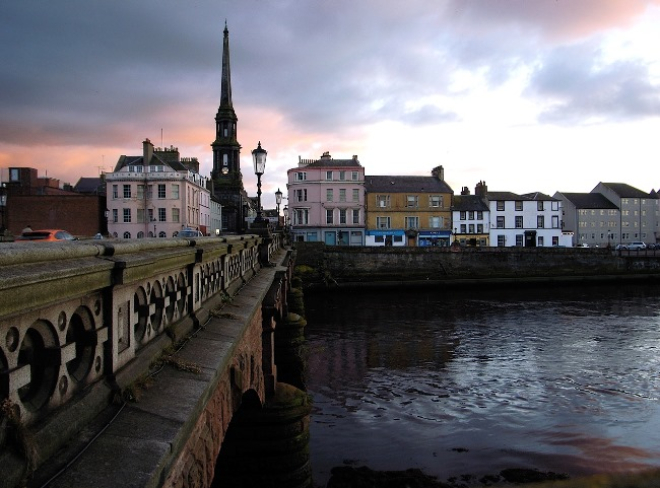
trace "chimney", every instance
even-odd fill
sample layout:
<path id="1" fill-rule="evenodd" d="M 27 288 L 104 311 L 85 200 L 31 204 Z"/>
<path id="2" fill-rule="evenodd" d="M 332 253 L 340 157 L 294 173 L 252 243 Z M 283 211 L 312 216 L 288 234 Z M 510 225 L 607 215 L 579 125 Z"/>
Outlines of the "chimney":
<path id="1" fill-rule="evenodd" d="M 481 197 L 486 197 L 487 191 L 488 193 L 488 188 L 485 181 L 479 181 L 475 187 L 475 194 Z"/>
<path id="2" fill-rule="evenodd" d="M 328 160 L 332 159 L 330 154 L 329 151 L 325 151 L 322 155 L 320 159 L 323 160 Z"/>
<path id="3" fill-rule="evenodd" d="M 143 141 L 143 164 L 145 167 L 148 166 L 152 158 L 154 150 L 154 146 L 148 138 Z"/>
<path id="4" fill-rule="evenodd" d="M 431 175 L 440 181 L 444 181 L 444 169 L 441 165 L 434 168 L 433 169 Z"/>
<path id="5" fill-rule="evenodd" d="M 468 187 L 467 186 L 463 186 L 460 194 L 466 196 L 466 195 L 470 195 L 470 191 Z"/>

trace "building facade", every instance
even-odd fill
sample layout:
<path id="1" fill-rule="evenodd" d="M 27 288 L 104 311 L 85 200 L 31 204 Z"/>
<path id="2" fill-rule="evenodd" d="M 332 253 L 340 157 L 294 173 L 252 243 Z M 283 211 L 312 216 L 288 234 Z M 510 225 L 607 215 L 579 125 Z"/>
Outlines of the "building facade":
<path id="1" fill-rule="evenodd" d="M 444 180 L 444 169 L 440 166 L 433 169 L 431 176 L 368 176 L 364 179 L 367 199 L 367 216 L 366 245 L 377 246 L 449 246 L 451 235 L 451 210 L 453 191 Z"/>
<path id="2" fill-rule="evenodd" d="M 603 195 L 619 208 L 619 224 L 620 234 L 619 241 L 615 244 L 628 244 L 634 241 L 642 241 L 647 244 L 656 243 L 660 237 L 658 233 L 658 212 L 660 202 L 656 195 L 651 195 L 629 185 L 621 183 L 606 183 L 600 182 L 592 191 L 592 193 L 599 193 Z"/>
<path id="3" fill-rule="evenodd" d="M 566 246 L 568 237 L 561 229 L 561 213 L 560 200 L 538 192 L 521 195 L 510 192 L 489 192 L 486 183 L 482 181 L 475 186 L 475 194 L 484 197 L 488 204 L 490 215 L 490 245 L 500 247 L 543 247 Z"/>
<path id="4" fill-rule="evenodd" d="M 356 155 L 349 159 L 333 159 L 327 151 L 318 159 L 299 159 L 298 166 L 287 171 L 288 208 L 292 237 L 296 241 L 319 241 L 329 245 L 361 246 L 365 243 L 364 169 L 360 164 Z"/>
<path id="5" fill-rule="evenodd" d="M 571 246 L 600 247 L 614 246 L 620 243 L 620 212 L 617 206 L 602 194 L 598 193 L 581 193 L 557 192 L 552 196 L 561 201 L 562 213 L 562 225 L 563 231 L 573 231 Z"/>
<path id="6" fill-rule="evenodd" d="M 471 195 L 467 187 L 463 187 L 460 195 L 454 197 L 452 208 L 452 215 L 454 239 L 460 246 L 477 247 L 486 247 L 490 246 L 490 210 L 487 201 L 481 195 Z"/>
<path id="7" fill-rule="evenodd" d="M 210 194 L 207 188 L 207 178 L 199 175 L 199 164 L 197 158 L 180 158 L 178 149 L 171 147 L 167 149 L 155 148 L 148 138 L 143 143 L 143 154 L 139 156 L 121 155 L 113 172 L 106 174 L 108 221 L 108 230 L 111 236 L 122 239 L 128 239 L 150 237 L 175 237 L 181 229 L 188 227 L 200 230 L 203 234 L 207 234 L 210 223 Z"/>

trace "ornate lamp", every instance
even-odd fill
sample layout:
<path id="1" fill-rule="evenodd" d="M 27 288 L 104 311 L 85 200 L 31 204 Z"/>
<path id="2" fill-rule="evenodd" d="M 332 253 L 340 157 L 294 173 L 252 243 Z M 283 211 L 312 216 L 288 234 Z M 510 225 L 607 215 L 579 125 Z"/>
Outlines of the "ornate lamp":
<path id="1" fill-rule="evenodd" d="M 257 185 L 258 189 L 257 194 L 257 215 L 254 222 L 263 222 L 261 207 L 261 176 L 264 174 L 266 161 L 267 151 L 262 148 L 259 140 L 257 148 L 252 151 L 253 160 L 254 164 L 254 171 L 257 177 Z"/>

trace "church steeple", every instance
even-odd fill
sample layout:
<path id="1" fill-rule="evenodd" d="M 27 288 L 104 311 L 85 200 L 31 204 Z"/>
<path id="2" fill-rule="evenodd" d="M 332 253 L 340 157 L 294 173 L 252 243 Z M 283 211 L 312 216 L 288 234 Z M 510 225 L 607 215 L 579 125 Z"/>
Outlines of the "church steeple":
<path id="1" fill-rule="evenodd" d="M 222 70 L 220 104 L 215 118 L 216 130 L 216 140 L 211 144 L 213 151 L 213 168 L 211 176 L 216 183 L 223 186 L 229 185 L 242 188 L 242 180 L 240 170 L 240 145 L 237 140 L 237 117 L 233 106 L 231 82 L 229 39 L 229 32 L 225 21 L 222 58 Z"/>
<path id="2" fill-rule="evenodd" d="M 221 96 L 220 107 L 224 107 L 233 108 L 231 82 L 230 60 L 229 49 L 229 33 L 227 25 L 227 22 L 225 22 L 223 45 L 222 66 Z"/>
<path id="3" fill-rule="evenodd" d="M 222 205 L 222 225 L 223 231 L 236 232 L 243 232 L 245 227 L 244 214 L 244 208 L 247 204 L 247 197 L 243 185 L 240 163 L 240 153 L 241 147 L 237 140 L 237 117 L 233 106 L 231 80 L 229 40 L 229 32 L 225 21 L 223 45 L 220 103 L 215 119 L 216 136 L 214 141 L 211 145 L 213 154 L 213 168 L 211 174 L 214 198 Z"/>

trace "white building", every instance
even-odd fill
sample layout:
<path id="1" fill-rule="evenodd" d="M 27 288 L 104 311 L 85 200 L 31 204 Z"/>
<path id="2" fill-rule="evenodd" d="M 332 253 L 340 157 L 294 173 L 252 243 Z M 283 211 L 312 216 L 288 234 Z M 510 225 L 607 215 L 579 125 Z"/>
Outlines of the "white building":
<path id="1" fill-rule="evenodd" d="M 199 175 L 199 163 L 197 158 L 180 158 L 178 149 L 173 147 L 163 149 L 155 147 L 147 138 L 143 143 L 143 154 L 139 156 L 120 156 L 113 173 L 106 173 L 107 191 L 108 229 L 110 235 L 125 239 L 151 237 L 175 237 L 182 228 L 188 227 L 200 230 L 205 235 L 209 233 L 211 222 L 211 206 L 210 193 L 207 187 L 207 178 Z"/>
<path id="2" fill-rule="evenodd" d="M 560 200 L 538 192 L 521 195 L 510 192 L 489 192 L 485 182 L 480 182 L 475 189 L 475 194 L 485 197 L 489 207 L 490 219 L 489 241 L 491 246 L 504 247 L 546 247 L 570 245 L 569 237 L 562 233 L 561 224 L 561 211 Z"/>

